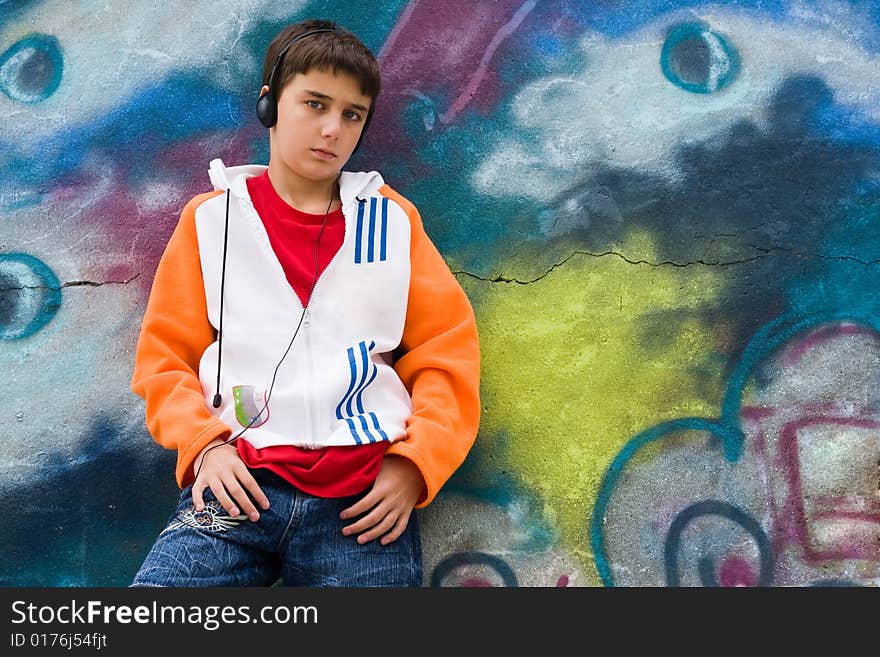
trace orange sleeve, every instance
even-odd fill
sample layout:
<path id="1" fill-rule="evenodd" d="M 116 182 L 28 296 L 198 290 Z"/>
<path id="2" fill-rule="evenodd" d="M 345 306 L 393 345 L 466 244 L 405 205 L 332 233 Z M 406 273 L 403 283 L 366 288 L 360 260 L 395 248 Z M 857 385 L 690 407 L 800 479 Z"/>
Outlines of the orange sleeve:
<path id="1" fill-rule="evenodd" d="M 425 231 L 417 209 L 403 197 L 386 185 L 379 192 L 399 204 L 408 213 L 411 224 L 411 277 L 405 326 L 400 347 L 403 354 L 393 365 L 413 400 L 413 412 L 406 424 L 406 437 L 391 444 L 386 452 L 409 458 L 419 469 L 426 483 L 425 495 L 416 506 L 421 509 L 430 503 L 447 480 L 463 462 L 474 442 L 478 431 L 480 415 L 479 383 L 480 377 L 479 339 L 473 310 L 465 293 Z"/>
<path id="2" fill-rule="evenodd" d="M 195 211 L 200 203 L 222 192 L 197 195 L 184 207 L 179 221 L 165 248 L 156 271 L 137 343 L 131 389 L 145 400 L 145 415 L 147 428 L 156 442 L 166 448 L 178 450 L 176 473 L 177 484 L 182 488 L 193 480 L 192 463 L 203 447 L 216 437 L 227 438 L 232 430 L 212 415 L 206 405 L 198 373 L 199 362 L 204 351 L 215 339 L 215 332 L 208 318 L 195 222 Z"/>

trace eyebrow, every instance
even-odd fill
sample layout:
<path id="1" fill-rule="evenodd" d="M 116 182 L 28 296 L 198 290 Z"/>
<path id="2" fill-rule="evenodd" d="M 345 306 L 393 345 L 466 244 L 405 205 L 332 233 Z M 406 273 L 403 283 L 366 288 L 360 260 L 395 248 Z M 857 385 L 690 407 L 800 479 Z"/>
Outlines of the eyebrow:
<path id="1" fill-rule="evenodd" d="M 322 100 L 334 100 L 330 95 L 325 94 L 318 91 L 306 89 L 305 93 L 316 97 Z M 351 103 L 350 107 L 360 110 L 364 112 L 368 112 L 368 108 L 362 105 L 355 103 Z"/>

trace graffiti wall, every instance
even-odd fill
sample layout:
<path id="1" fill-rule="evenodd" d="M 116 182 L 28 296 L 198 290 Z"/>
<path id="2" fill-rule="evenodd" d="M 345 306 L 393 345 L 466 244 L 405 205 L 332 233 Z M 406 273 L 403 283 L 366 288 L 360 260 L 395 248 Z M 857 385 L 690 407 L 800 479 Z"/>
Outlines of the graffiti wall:
<path id="1" fill-rule="evenodd" d="M 473 451 L 422 516 L 426 586 L 822 586 L 880 584 L 880 3 L 831 0 L 589 2 L 501 0 L 491 3 L 409 0 L 375 3 L 246 0 L 145 3 L 0 0 L 0 367 L 4 381 L 0 410 L 0 489 L 7 517 L 0 538 L 0 584 L 16 586 L 127 585 L 177 500 L 173 454 L 154 443 L 145 428 L 143 403 L 129 388 L 135 345 L 156 265 L 185 202 L 210 188 L 208 161 L 268 163 L 268 139 L 254 112 L 264 48 L 281 26 L 308 17 L 327 17 L 356 32 L 380 58 L 384 87 L 370 131 L 348 169 L 374 169 L 419 207 L 427 230 L 471 299 L 480 329 L 482 357 L 482 425 Z"/>

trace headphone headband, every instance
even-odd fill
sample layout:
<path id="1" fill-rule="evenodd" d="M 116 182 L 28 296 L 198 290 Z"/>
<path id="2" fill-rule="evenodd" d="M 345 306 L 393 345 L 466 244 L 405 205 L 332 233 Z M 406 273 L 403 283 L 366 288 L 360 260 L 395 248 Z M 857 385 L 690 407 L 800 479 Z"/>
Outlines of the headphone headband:
<path id="1" fill-rule="evenodd" d="M 270 92 L 274 93 L 273 83 L 275 72 L 282 59 L 291 46 L 300 40 L 314 34 L 329 32 L 336 32 L 336 28 L 321 28 L 306 32 L 293 38 L 291 41 L 280 50 L 274 61 L 267 84 L 270 88 Z"/>

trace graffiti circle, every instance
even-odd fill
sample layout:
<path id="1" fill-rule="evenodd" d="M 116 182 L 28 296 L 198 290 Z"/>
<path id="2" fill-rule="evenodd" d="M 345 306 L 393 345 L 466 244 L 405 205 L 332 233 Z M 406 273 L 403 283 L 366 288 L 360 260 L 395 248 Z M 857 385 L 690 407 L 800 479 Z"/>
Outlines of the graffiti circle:
<path id="1" fill-rule="evenodd" d="M 736 77 L 739 70 L 739 59 L 735 48 L 721 35 L 698 23 L 685 23 L 672 28 L 663 45 L 660 60 L 663 73 L 670 82 L 689 92 L 703 94 L 716 92 L 728 85 Z"/>
<path id="2" fill-rule="evenodd" d="M 681 586 L 681 576 L 679 562 L 679 556 L 682 543 L 681 538 L 685 528 L 697 518 L 708 516 L 719 516 L 729 520 L 746 530 L 756 542 L 760 557 L 760 571 L 757 581 L 757 586 L 771 586 L 773 578 L 773 554 L 768 538 L 756 520 L 734 505 L 716 500 L 705 500 L 691 505 L 680 512 L 675 518 L 670 526 L 665 542 L 664 553 L 667 585 L 673 587 Z M 698 567 L 700 579 L 704 586 L 720 586 L 715 573 L 716 569 L 713 560 L 707 557 L 699 559 Z"/>
<path id="3" fill-rule="evenodd" d="M 10 98 L 23 103 L 31 104 L 41 102 L 53 94 L 60 84 L 63 67 L 63 61 L 60 47 L 57 39 L 49 35 L 36 34 L 20 39 L 0 55 L 0 90 Z"/>
<path id="4" fill-rule="evenodd" d="M 9 341 L 27 337 L 37 332 L 53 318 L 61 304 L 61 288 L 59 280 L 51 269 L 40 260 L 30 255 L 21 253 L 0 254 L 0 340 Z"/>
<path id="5" fill-rule="evenodd" d="M 444 580 L 454 572 L 469 566 L 486 566 L 497 574 L 500 578 L 504 587 L 518 587 L 518 581 L 515 574 L 509 565 L 499 557 L 481 552 L 464 552 L 448 556 L 439 562 L 432 572 L 431 579 L 431 587 L 442 587 Z M 481 577 L 481 579 L 471 578 L 466 579 L 457 586 L 494 586 L 490 581 Z"/>

